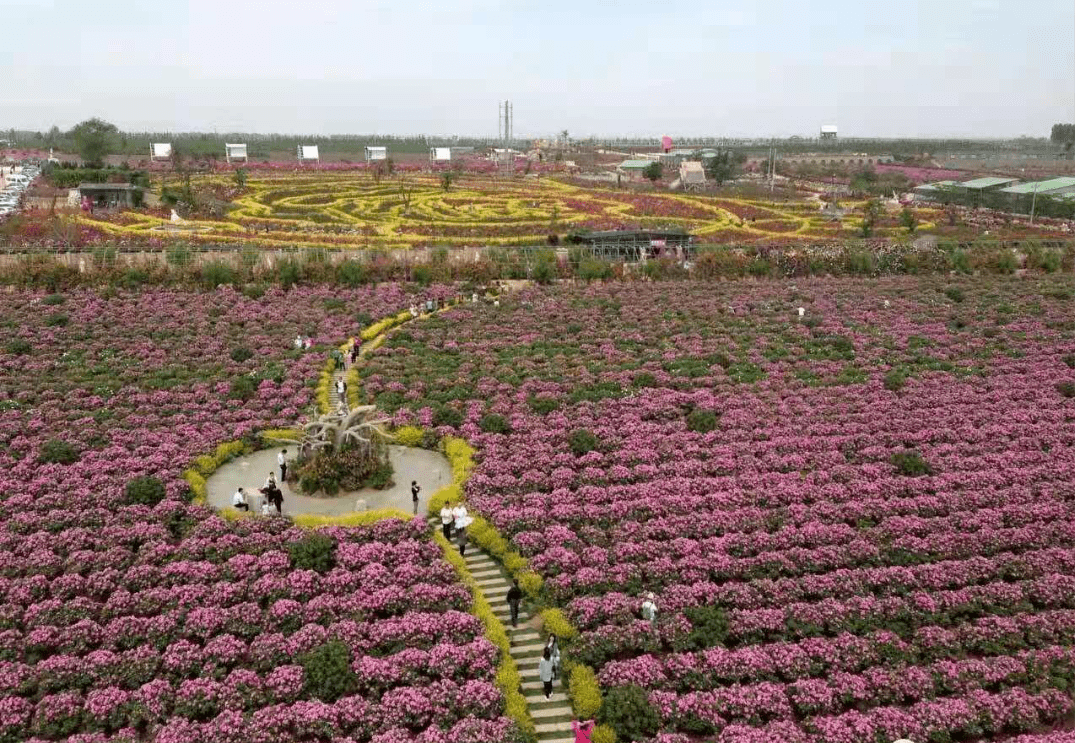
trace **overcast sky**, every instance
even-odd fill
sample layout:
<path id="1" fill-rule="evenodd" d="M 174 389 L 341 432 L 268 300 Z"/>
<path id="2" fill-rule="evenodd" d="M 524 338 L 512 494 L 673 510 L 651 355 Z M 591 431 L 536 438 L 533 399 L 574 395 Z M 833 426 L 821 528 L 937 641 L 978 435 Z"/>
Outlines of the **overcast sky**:
<path id="1" fill-rule="evenodd" d="M 769 136 L 814 135 L 821 124 L 834 123 L 846 136 L 1047 136 L 1053 122 L 1075 121 L 1075 0 L 503 0 L 301 0 L 193 0 L 172 3 L 147 0 L 0 0 L 0 126 L 44 130 L 55 124 L 65 129 L 90 116 L 100 116 L 127 130 L 496 135 L 498 100 L 513 100 L 516 135 L 543 135 L 567 128 L 574 137 L 595 134 Z"/>

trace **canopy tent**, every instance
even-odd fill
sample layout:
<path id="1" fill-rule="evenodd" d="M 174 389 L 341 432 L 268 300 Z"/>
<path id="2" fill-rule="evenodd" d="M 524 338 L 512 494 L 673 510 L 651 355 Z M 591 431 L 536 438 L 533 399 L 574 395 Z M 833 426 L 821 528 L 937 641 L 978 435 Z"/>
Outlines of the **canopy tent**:
<path id="1" fill-rule="evenodd" d="M 387 147 L 383 146 L 366 146 L 365 149 L 366 162 L 386 160 L 387 158 Z"/>
<path id="2" fill-rule="evenodd" d="M 163 160 L 170 159 L 172 155 L 172 145 L 169 143 L 153 143 L 151 146 L 151 160 Z"/>
<path id="3" fill-rule="evenodd" d="M 226 160 L 230 163 L 237 160 L 247 161 L 248 159 L 247 144 L 231 144 L 225 143 L 226 154 Z"/>
<path id="4" fill-rule="evenodd" d="M 451 148 L 445 147 L 432 147 L 430 150 L 430 162 L 447 162 L 451 160 Z"/>
<path id="5" fill-rule="evenodd" d="M 319 162 L 319 150 L 317 145 L 300 145 L 298 148 L 298 159 L 301 161 L 308 161 Z"/>

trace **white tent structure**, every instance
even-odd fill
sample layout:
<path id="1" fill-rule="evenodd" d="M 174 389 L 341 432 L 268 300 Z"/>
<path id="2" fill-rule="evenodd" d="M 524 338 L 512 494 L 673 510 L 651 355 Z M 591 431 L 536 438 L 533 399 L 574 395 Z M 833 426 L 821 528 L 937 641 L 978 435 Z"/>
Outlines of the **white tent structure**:
<path id="1" fill-rule="evenodd" d="M 227 162 L 229 163 L 241 160 L 245 163 L 248 159 L 247 145 L 245 143 L 239 144 L 231 144 L 225 143 L 225 153 Z"/>
<path id="2" fill-rule="evenodd" d="M 299 145 L 297 154 L 299 162 L 319 162 L 319 149 L 317 145 Z"/>
<path id="3" fill-rule="evenodd" d="M 451 159 L 451 148 L 447 147 L 432 147 L 430 150 L 430 162 L 449 162 Z"/>
<path id="4" fill-rule="evenodd" d="M 151 152 L 150 154 L 151 160 L 167 160 L 171 158 L 172 154 L 172 147 L 171 143 L 153 143 L 151 146 Z"/>
<path id="5" fill-rule="evenodd" d="M 375 161 L 383 161 L 387 159 L 388 154 L 386 146 L 365 146 L 365 156 L 367 163 Z"/>
<path id="6" fill-rule="evenodd" d="M 838 135 L 838 126 L 829 124 L 831 125 L 822 125 L 820 131 L 820 139 L 836 139 Z"/>

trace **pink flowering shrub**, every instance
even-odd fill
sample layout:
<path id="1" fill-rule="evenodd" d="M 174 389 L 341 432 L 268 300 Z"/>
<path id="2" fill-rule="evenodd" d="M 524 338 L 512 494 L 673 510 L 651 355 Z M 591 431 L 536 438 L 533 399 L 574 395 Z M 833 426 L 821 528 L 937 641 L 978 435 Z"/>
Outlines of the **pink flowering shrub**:
<path id="1" fill-rule="evenodd" d="M 477 449 L 478 464 L 467 486 L 467 498 L 545 578 L 544 590 L 582 632 L 569 653 L 596 668 L 603 687 L 640 685 L 660 718 L 665 742 L 703 738 L 724 743 L 995 740 L 1041 733 L 1069 718 L 1075 666 L 1075 532 L 1070 504 L 1075 493 L 1075 405 L 1055 388 L 1075 375 L 1065 361 L 1075 349 L 1072 281 L 957 280 L 965 301 L 952 300 L 951 279 L 905 279 L 710 285 L 638 283 L 533 289 L 502 299 L 499 309 L 465 306 L 388 341 L 369 363 L 363 390 L 398 421 L 450 421 L 449 407 L 462 421 L 443 429 L 464 435 Z M 511 424 L 507 433 L 483 432 L 480 421 L 493 412 Z M 572 433 L 591 432 L 599 446 L 572 452 Z M 641 619 L 643 594 L 656 593 L 657 621 Z M 713 430 L 692 430 L 691 413 L 712 411 Z M 929 468 L 902 473 L 894 463 L 917 455 Z M 1021 743 L 1066 741 L 1060 733 L 1023 738 Z M 896 391 L 885 386 L 885 376 L 896 370 L 905 382 Z"/>

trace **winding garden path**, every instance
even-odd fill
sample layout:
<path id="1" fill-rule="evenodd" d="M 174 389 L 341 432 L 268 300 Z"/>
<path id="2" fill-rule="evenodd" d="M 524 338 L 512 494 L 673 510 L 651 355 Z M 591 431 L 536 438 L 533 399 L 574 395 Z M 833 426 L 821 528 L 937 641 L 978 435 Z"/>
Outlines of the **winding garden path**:
<path id="1" fill-rule="evenodd" d="M 464 559 L 476 585 L 505 629 L 511 643 L 511 654 L 521 677 L 521 689 L 535 724 L 538 740 L 542 743 L 573 743 L 571 703 L 559 679 L 554 682 L 554 693 L 547 701 L 537 672 L 544 646 L 540 628 L 540 619 L 529 614 L 525 600 L 520 608 L 519 626 L 512 629 L 506 596 L 511 584 L 510 576 L 492 556 L 472 544 Z M 284 513 L 292 516 L 301 514 L 340 515 L 355 511 L 357 499 L 365 500 L 367 509 L 396 508 L 410 514 L 412 506 L 409 484 L 414 479 L 423 487 L 418 507 L 423 514 L 428 510 L 428 498 L 440 488 L 452 482 L 451 465 L 443 455 L 422 449 L 390 445 L 389 454 L 395 473 L 393 487 L 384 491 L 367 490 L 335 497 L 313 497 L 297 494 L 284 483 Z M 239 486 L 252 489 L 261 488 L 270 470 L 278 473 L 277 454 L 284 447 L 273 447 L 238 458 L 220 467 L 207 481 L 208 503 L 217 508 L 230 507 L 232 495 Z M 346 368 L 335 371 L 329 397 L 330 409 L 335 410 L 339 402 L 334 382 L 346 375 Z M 438 516 L 428 517 L 432 529 L 441 529 Z M 368 342 L 361 350 L 360 359 L 373 350 Z"/>

